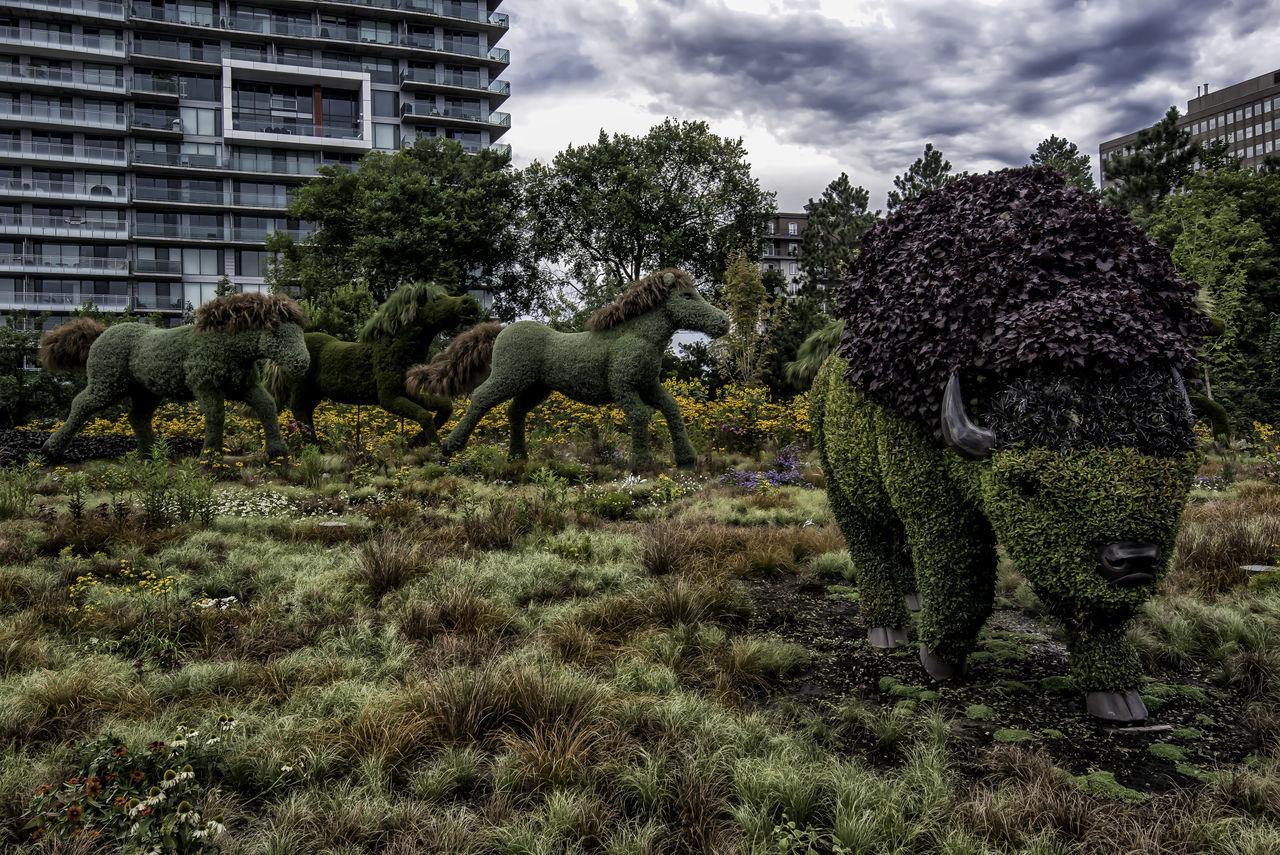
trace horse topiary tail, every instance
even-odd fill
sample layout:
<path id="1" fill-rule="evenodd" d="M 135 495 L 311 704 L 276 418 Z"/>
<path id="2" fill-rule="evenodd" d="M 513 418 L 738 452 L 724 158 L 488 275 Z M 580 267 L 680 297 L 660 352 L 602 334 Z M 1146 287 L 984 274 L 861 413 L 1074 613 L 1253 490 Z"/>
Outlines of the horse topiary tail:
<path id="1" fill-rule="evenodd" d="M 811 334 L 798 348 L 796 360 L 785 363 L 784 368 L 785 376 L 789 383 L 802 387 L 810 387 L 828 357 L 833 353 L 840 343 L 845 327 L 844 320 L 833 320 L 821 329 Z"/>
<path id="2" fill-rule="evenodd" d="M 40 360 L 45 370 L 51 372 L 84 371 L 86 366 L 91 346 L 106 329 L 103 324 L 88 318 L 76 318 L 44 333 L 40 340 L 39 351 Z"/>
<path id="3" fill-rule="evenodd" d="M 407 372 L 406 389 L 413 397 L 429 394 L 451 398 L 470 393 L 486 379 L 489 373 L 494 341 L 504 326 L 498 322 L 488 322 L 477 326 L 461 334 L 443 351 L 438 354 L 427 364 L 416 365 Z"/>

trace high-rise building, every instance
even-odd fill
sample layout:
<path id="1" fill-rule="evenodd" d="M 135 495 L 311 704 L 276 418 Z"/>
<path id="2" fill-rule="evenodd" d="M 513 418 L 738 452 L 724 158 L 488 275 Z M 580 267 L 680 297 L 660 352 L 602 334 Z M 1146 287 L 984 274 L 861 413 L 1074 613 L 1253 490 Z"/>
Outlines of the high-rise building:
<path id="1" fill-rule="evenodd" d="M 1202 142 L 1218 139 L 1227 142 L 1229 154 L 1240 159 L 1246 168 L 1258 168 L 1267 156 L 1280 156 L 1280 69 L 1213 92 L 1206 83 L 1198 87 L 1197 97 L 1188 101 L 1186 113 L 1179 121 L 1179 126 L 1190 131 L 1193 139 Z M 1099 150 L 1100 163 L 1104 163 L 1112 155 L 1130 148 L 1136 140 L 1137 131 L 1102 143 Z M 1104 187 L 1111 183 L 1105 179 L 1104 171 Z"/>
<path id="2" fill-rule="evenodd" d="M 800 276 L 798 256 L 802 233 L 808 222 L 808 213 L 777 213 L 770 219 L 765 240 L 765 248 L 760 263 L 762 272 L 772 269 L 781 272 L 793 291 Z"/>
<path id="3" fill-rule="evenodd" d="M 392 150 L 420 135 L 454 138 L 470 151 L 494 146 L 510 125 L 510 115 L 496 110 L 509 96 L 509 84 L 499 78 L 509 63 L 509 51 L 495 46 L 509 28 L 508 16 L 496 11 L 502 0 L 29 0 L 0 2 L 0 310 L 51 312 L 50 324 L 89 300 L 105 311 L 159 312 L 177 324 L 185 307 L 209 300 L 223 276 L 245 291 L 263 288 L 264 236 L 280 228 L 301 237 L 309 225 L 286 218 L 287 193 L 325 164 L 352 165 L 370 149 Z"/>

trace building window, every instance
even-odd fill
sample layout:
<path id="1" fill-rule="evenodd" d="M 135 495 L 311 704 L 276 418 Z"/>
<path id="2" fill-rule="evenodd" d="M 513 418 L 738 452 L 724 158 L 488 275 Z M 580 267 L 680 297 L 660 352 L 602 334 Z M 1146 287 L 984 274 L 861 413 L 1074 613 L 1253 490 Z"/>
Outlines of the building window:
<path id="1" fill-rule="evenodd" d="M 399 141 L 398 136 L 400 126 L 393 124 L 374 123 L 374 137 L 373 144 L 375 148 L 391 150 L 398 148 Z"/>
<path id="2" fill-rule="evenodd" d="M 187 275 L 220 275 L 224 272 L 222 261 L 222 251 L 214 249 L 183 248 L 182 253 L 182 274 Z"/>
<path id="3" fill-rule="evenodd" d="M 396 92 L 390 91 L 374 90 L 372 94 L 372 107 L 374 116 L 393 117 L 398 118 L 398 97 Z"/>
<path id="4" fill-rule="evenodd" d="M 789 222 L 788 225 L 788 235 L 796 235 L 798 227 L 796 222 Z"/>
<path id="5" fill-rule="evenodd" d="M 239 250 L 236 255 L 236 268 L 235 272 L 237 276 L 260 277 L 265 276 L 266 267 L 270 253 L 264 250 Z"/>
<path id="6" fill-rule="evenodd" d="M 220 111 L 210 108 L 180 107 L 182 133 L 209 136 L 215 136 L 219 134 L 218 127 L 218 115 Z"/>

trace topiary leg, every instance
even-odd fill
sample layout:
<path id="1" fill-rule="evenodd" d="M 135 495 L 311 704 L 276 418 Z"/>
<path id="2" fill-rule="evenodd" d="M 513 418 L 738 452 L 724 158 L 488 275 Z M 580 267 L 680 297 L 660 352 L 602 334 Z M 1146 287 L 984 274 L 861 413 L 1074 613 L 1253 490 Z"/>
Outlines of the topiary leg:
<path id="1" fill-rule="evenodd" d="M 289 450 L 280 432 L 278 415 L 273 398 L 266 388 L 260 385 L 252 386 L 246 393 L 244 399 L 256 412 L 263 425 L 265 441 L 265 450 L 268 458 L 289 458 Z"/>
<path id="2" fill-rule="evenodd" d="M 42 447 L 41 452 L 48 460 L 53 461 L 60 457 L 72 437 L 95 413 L 117 401 L 122 396 L 113 390 L 100 385 L 96 385 L 91 381 L 89 385 L 75 396 L 70 413 L 63 425 L 46 440 Z"/>
<path id="3" fill-rule="evenodd" d="M 159 404 L 159 399 L 143 394 L 134 394 L 129 412 L 129 420 L 138 442 L 138 450 L 142 454 L 149 452 L 155 440 L 152 422 L 154 414 Z"/>
<path id="4" fill-rule="evenodd" d="M 672 394 L 660 384 L 656 384 L 648 389 L 643 397 L 645 403 L 661 412 L 667 423 L 672 442 L 674 459 L 677 465 L 682 468 L 692 468 L 696 461 L 697 456 L 688 437 L 684 421 L 677 402 Z"/>
<path id="5" fill-rule="evenodd" d="M 653 462 L 648 443 L 649 424 L 652 417 L 652 409 L 646 405 L 637 391 L 633 387 L 615 391 L 616 402 L 626 415 L 630 426 L 631 438 L 631 469 L 636 470 L 648 468 Z"/>
<path id="6" fill-rule="evenodd" d="M 1143 672 L 1134 646 L 1127 636 L 1127 625 L 1090 629 L 1067 625 L 1070 672 L 1077 686 L 1085 692 L 1088 711 L 1093 715 L 1109 720 L 1124 721 L 1137 721 L 1147 718 L 1147 711 L 1137 691 L 1142 681 Z"/>
<path id="7" fill-rule="evenodd" d="M 303 433 L 305 440 L 310 443 L 319 444 L 319 439 L 315 429 L 314 418 L 314 411 L 319 399 L 312 396 L 299 385 L 291 393 L 289 406 L 296 421 L 308 427 L 312 433 Z"/>
<path id="8" fill-rule="evenodd" d="M 508 388 L 496 371 L 473 392 L 470 405 L 463 417 L 441 445 L 442 453 L 447 456 L 461 449 L 466 443 L 471 433 L 479 422 L 489 410 L 518 393 L 518 388 Z"/>
<path id="9" fill-rule="evenodd" d="M 533 386 L 522 391 L 513 398 L 508 410 L 510 430 L 509 459 L 521 459 L 527 457 L 525 424 L 528 413 L 548 398 L 552 390 L 541 386 Z"/>
<path id="10" fill-rule="evenodd" d="M 225 401 L 220 389 L 195 389 L 195 398 L 204 418 L 205 426 L 202 456 L 220 456 L 223 452 L 224 417 Z"/>

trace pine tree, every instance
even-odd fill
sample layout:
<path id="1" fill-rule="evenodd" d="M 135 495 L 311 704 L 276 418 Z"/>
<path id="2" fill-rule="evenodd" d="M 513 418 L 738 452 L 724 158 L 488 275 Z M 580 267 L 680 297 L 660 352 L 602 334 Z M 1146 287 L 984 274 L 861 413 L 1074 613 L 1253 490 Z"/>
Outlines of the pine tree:
<path id="1" fill-rule="evenodd" d="M 817 200 L 812 199 L 804 206 L 809 218 L 802 235 L 798 258 L 800 267 L 809 283 L 828 287 L 844 279 L 859 249 L 863 233 L 879 220 L 879 210 L 873 213 L 868 210 L 869 192 L 862 187 L 852 185 L 847 174 L 843 173 L 831 182 Z"/>
<path id="2" fill-rule="evenodd" d="M 927 143 L 922 157 L 917 159 L 905 173 L 894 178 L 893 182 L 895 190 L 889 192 L 886 207 L 888 213 L 892 213 L 908 201 L 940 188 L 953 181 L 966 176 L 967 172 L 951 175 L 952 164 L 944 159 L 942 153 L 933 147 L 932 143 Z"/>
<path id="3" fill-rule="evenodd" d="M 1104 191 L 1104 199 L 1110 204 L 1128 211 L 1138 218 L 1145 219 L 1153 212 L 1162 199 L 1178 188 L 1192 175 L 1202 147 L 1193 140 L 1190 131 L 1178 125 L 1180 114 L 1176 107 L 1171 107 L 1163 119 L 1138 133 L 1129 153 L 1115 153 L 1102 163 L 1103 177 L 1116 183 Z"/>
<path id="4" fill-rule="evenodd" d="M 1093 176 L 1090 156 L 1081 152 L 1076 144 L 1066 139 L 1052 135 L 1039 143 L 1035 152 L 1030 157 L 1030 164 L 1036 166 L 1046 166 L 1056 169 L 1064 174 L 1068 186 L 1074 186 L 1089 193 L 1098 193 L 1098 187 Z"/>

